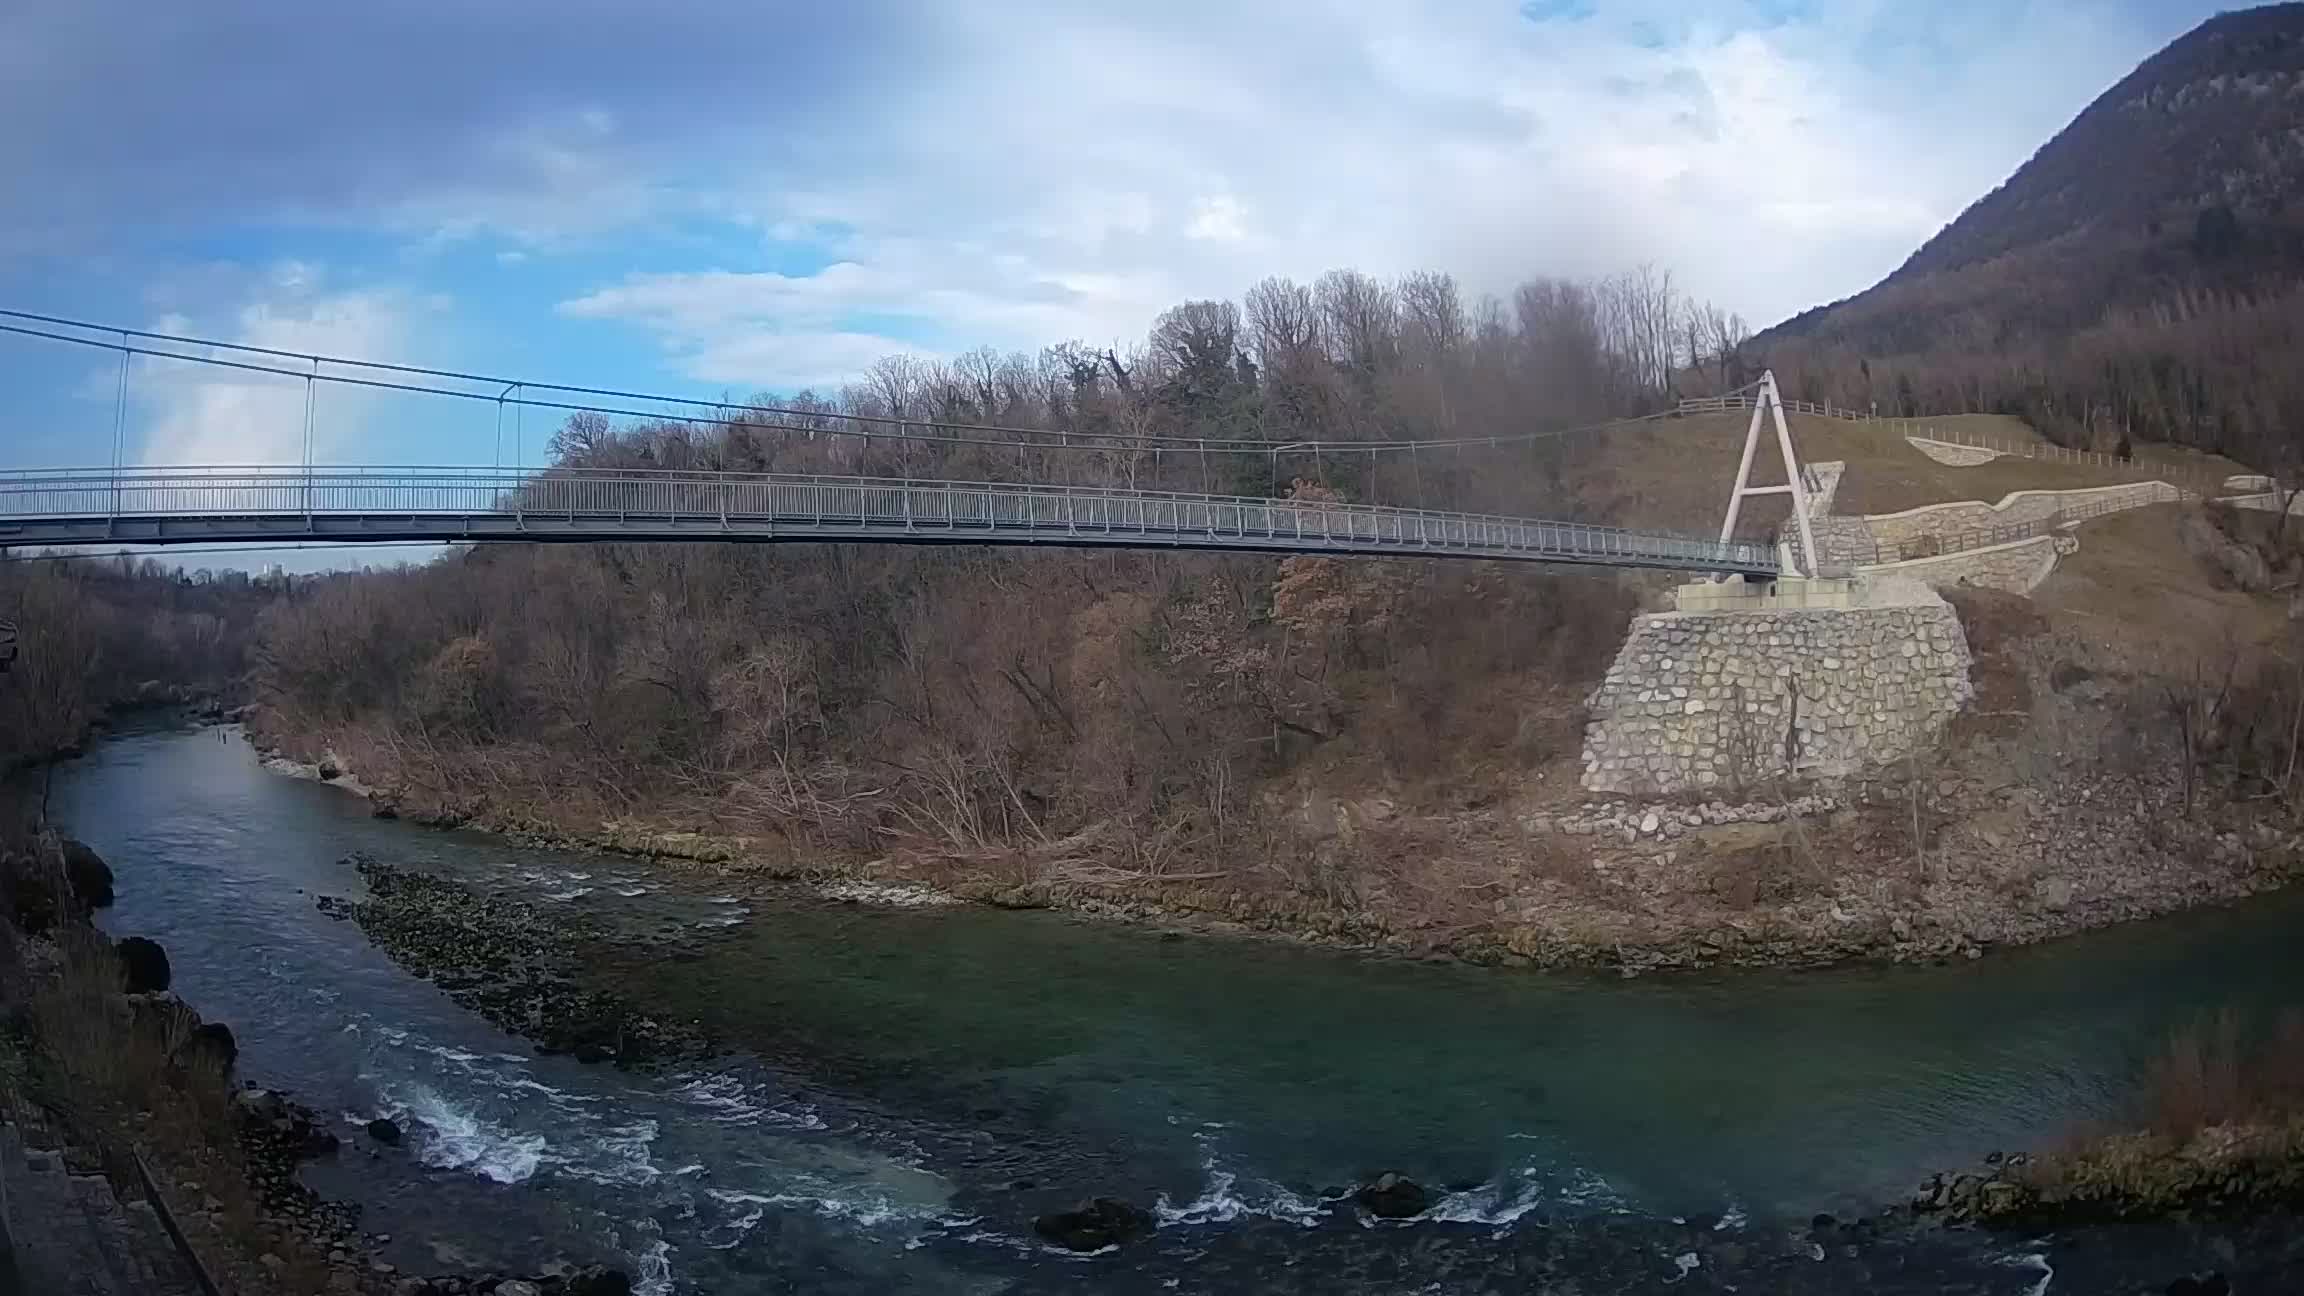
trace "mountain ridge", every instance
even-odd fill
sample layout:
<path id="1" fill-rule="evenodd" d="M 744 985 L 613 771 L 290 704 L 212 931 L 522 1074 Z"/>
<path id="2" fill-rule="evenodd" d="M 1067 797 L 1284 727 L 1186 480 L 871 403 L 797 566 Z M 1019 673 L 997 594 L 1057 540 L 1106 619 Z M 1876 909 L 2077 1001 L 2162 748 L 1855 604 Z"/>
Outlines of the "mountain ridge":
<path id="1" fill-rule="evenodd" d="M 1872 288 L 1792 317 L 1754 336 L 1757 358 L 1795 376 L 1798 395 L 1901 413 L 1963 408 L 2022 416 L 2064 442 L 2142 435 L 2269 459 L 2270 439 L 2304 423 L 2304 383 L 2287 379 L 2274 358 L 2304 334 L 2304 6 L 2304 2 L 2219 13 L 2152 55 L 2098 96 L 1999 185 L 1973 203 Z"/>

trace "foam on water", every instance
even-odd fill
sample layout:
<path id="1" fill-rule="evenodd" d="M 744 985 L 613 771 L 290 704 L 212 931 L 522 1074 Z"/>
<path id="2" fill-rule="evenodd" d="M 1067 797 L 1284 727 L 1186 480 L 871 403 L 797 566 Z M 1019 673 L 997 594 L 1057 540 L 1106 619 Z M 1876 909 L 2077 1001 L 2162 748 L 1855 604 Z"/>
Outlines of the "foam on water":
<path id="1" fill-rule="evenodd" d="M 436 1168 L 464 1170 L 500 1184 L 515 1184 L 530 1178 L 539 1166 L 548 1143 L 544 1136 L 507 1129 L 458 1108 L 429 1086 L 411 1083 L 385 1087 L 389 1113 L 402 1124 L 414 1126 L 416 1155 L 422 1163 Z"/>
<path id="2" fill-rule="evenodd" d="M 1604 1178 L 1586 1169 L 1570 1169 L 1564 1173 L 1551 1165 L 1529 1164 L 1476 1187 L 1446 1194 L 1417 1220 L 1433 1222 L 1486 1225 L 1505 1230 L 1532 1213 L 1548 1207 L 1587 1210 L 1598 1207 L 1612 1214 L 1630 1213 L 1621 1196 Z"/>
<path id="3" fill-rule="evenodd" d="M 743 1081 L 731 1075 L 716 1073 L 700 1076 L 681 1075 L 673 1078 L 680 1083 L 671 1092 L 672 1097 L 708 1113 L 708 1119 L 727 1124 L 765 1124 L 796 1129 L 819 1130 L 827 1127 L 813 1109 L 801 1104 L 784 1107 L 773 1106 L 753 1096 Z"/>
<path id="4" fill-rule="evenodd" d="M 1245 1216 L 1258 1216 L 1313 1227 L 1328 1213 L 1326 1203 L 1293 1192 L 1269 1181 L 1251 1178 L 1244 1187 L 1239 1173 L 1221 1166 L 1213 1135 L 1204 1132 L 1195 1136 L 1203 1151 L 1201 1168 L 1206 1177 L 1198 1197 L 1178 1207 L 1164 1192 L 1157 1197 L 1152 1211 L 1160 1227 L 1228 1223 Z"/>
<path id="5" fill-rule="evenodd" d="M 747 1229 L 761 1217 L 760 1208 L 802 1209 L 826 1218 L 849 1222 L 867 1230 L 898 1222 L 912 1222 L 932 1219 L 941 1213 L 941 1207 L 901 1201 L 889 1196 L 866 1192 L 844 1195 L 838 1189 L 806 1183 L 793 1189 L 763 1193 L 724 1189 L 706 1189 L 706 1195 L 725 1206 L 750 1209 L 739 1227 Z"/>
<path id="6" fill-rule="evenodd" d="M 674 1291 L 673 1269 L 670 1260 L 670 1245 L 653 1221 L 644 1221 L 638 1227 L 654 1235 L 648 1244 L 635 1254 L 635 1296 L 671 1296 Z"/>
<path id="7" fill-rule="evenodd" d="M 1511 1177 L 1491 1182 L 1469 1190 L 1446 1194 L 1423 1217 L 1438 1222 L 1477 1224 L 1506 1227 L 1547 1204 L 1553 1197 L 1540 1173 L 1534 1167 L 1524 1167 Z"/>
<path id="8" fill-rule="evenodd" d="M 637 1187 L 655 1182 L 664 1174 L 648 1156 L 659 1129 L 656 1121 L 644 1119 L 632 1123 L 590 1133 L 582 1140 L 581 1151 L 572 1156 L 558 1151 L 544 1154 L 543 1162 L 566 1174 L 599 1183 Z"/>
<path id="9" fill-rule="evenodd" d="M 386 1046 L 370 1049 L 372 1064 L 361 1075 L 376 1088 L 388 1115 L 415 1127 L 412 1142 L 417 1159 L 436 1168 L 464 1170 L 499 1183 L 523 1182 L 543 1169 L 592 1182 L 620 1186 L 645 1186 L 663 1176 L 649 1155 L 660 1128 L 654 1119 L 622 1119 L 604 1096 L 572 1093 L 538 1081 L 528 1070 L 530 1059 L 510 1054 L 478 1053 L 417 1038 L 400 1028 L 357 1022 L 346 1028 Z"/>
<path id="10" fill-rule="evenodd" d="M 561 902 L 572 901 L 592 893 L 594 889 L 590 886 L 576 885 L 561 890 L 544 892 L 544 899 Z"/>
<path id="11" fill-rule="evenodd" d="M 2001 1256 L 1998 1262 L 2006 1267 L 2037 1270 L 2041 1276 L 2035 1284 L 2027 1289 L 2026 1296 L 2046 1296 L 2056 1274 L 2044 1251 Z"/>

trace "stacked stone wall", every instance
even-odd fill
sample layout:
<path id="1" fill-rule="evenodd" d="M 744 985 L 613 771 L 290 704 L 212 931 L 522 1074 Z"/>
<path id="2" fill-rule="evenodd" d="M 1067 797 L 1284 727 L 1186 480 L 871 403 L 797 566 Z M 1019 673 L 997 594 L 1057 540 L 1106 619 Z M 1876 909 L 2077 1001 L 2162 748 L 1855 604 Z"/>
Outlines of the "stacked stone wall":
<path id="1" fill-rule="evenodd" d="M 2071 490 L 2014 492 L 1997 504 L 1969 501 L 1927 506 L 1899 513 L 1871 515 L 1865 519 L 1870 531 L 1883 545 L 1897 544 L 1924 537 L 1948 538 L 1994 527 L 2041 522 L 2063 511 L 2099 506 L 2138 507 L 2180 498 L 2177 490 L 2163 481 Z"/>
<path id="2" fill-rule="evenodd" d="M 1584 787 L 1597 792 L 1666 795 L 1750 786 L 1771 779 L 1843 776 L 1901 759 L 1932 744 L 1948 719 L 1972 697 L 1967 644 L 1955 613 L 1942 599 L 1921 590 L 1908 605 L 1840 610 L 1652 614 L 1636 618 L 1626 643 L 1591 699 L 1584 752 Z"/>
<path id="3" fill-rule="evenodd" d="M 2058 557 L 2078 550 L 2078 538 L 2064 534 L 2052 534 L 1985 548 L 1865 568 L 1865 575 L 1894 574 L 1911 576 L 1938 590 L 1960 587 L 1987 588 L 2028 595 L 2053 572 Z"/>

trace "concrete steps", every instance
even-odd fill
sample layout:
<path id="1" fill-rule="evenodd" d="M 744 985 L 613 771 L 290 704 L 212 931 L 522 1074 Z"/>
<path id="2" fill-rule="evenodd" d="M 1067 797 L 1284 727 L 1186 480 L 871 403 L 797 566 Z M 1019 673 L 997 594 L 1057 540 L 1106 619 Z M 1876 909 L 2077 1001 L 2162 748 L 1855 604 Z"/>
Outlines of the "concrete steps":
<path id="1" fill-rule="evenodd" d="M 40 1145 L 53 1140 L 10 1123 L 0 1123 L 0 1235 L 10 1240 L 11 1252 L 0 1269 L 0 1293 L 9 1292 L 9 1279 L 23 1296 L 200 1296 L 200 1287 L 148 1202 L 121 1203 L 102 1174 L 74 1173 L 61 1153 Z"/>

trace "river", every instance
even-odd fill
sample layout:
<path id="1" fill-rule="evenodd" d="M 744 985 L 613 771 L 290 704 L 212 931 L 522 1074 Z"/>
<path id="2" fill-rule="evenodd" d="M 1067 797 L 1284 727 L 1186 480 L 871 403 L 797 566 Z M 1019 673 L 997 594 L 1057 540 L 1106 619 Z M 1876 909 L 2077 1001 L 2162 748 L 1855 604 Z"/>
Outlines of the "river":
<path id="1" fill-rule="evenodd" d="M 599 1260 L 626 1266 L 649 1292 L 1517 1291 L 1550 1274 L 1589 1290 L 2040 1292 L 2052 1264 L 2072 1274 L 2103 1246 L 1905 1227 L 1879 1233 L 1811 1226 L 1818 1211 L 1850 1220 L 1902 1198 L 1921 1177 L 2113 1115 L 2142 1058 L 2173 1028 L 2223 1006 L 2271 1006 L 2304 982 L 2304 896 L 2281 896 L 1948 965 L 1622 979 L 1365 959 L 1271 942 L 1182 936 L 1054 915 L 958 907 L 893 911 L 712 887 L 629 859 L 518 849 L 490 837 L 378 820 L 347 791 L 266 771 L 237 730 L 126 732 L 58 771 L 53 814 L 113 864 L 120 897 L 105 926 L 162 941 L 186 1000 L 237 1032 L 243 1074 L 342 1119 L 343 1151 L 305 1171 L 315 1189 L 362 1205 L 365 1230 L 392 1235 L 383 1255 L 410 1272 Z M 732 1050 L 706 1067 L 647 1076 L 535 1054 L 313 907 L 316 896 L 361 894 L 352 852 L 587 911 L 615 929 L 657 938 L 596 972 L 653 1009 L 698 1018 Z M 1096 1194 L 1156 1207 L 1161 1228 L 1118 1254 L 1076 1257 L 1037 1243 L 1030 1218 Z M 1448 1192 L 1423 1220 L 1376 1224 L 1336 1198 L 1387 1168 Z M 2190 1232 L 2149 1242 L 2142 1263 L 2181 1266 L 2204 1243 Z M 402 1147 L 374 1146 L 357 1124 L 384 1113 L 408 1128 Z"/>

